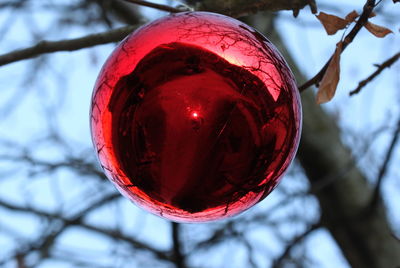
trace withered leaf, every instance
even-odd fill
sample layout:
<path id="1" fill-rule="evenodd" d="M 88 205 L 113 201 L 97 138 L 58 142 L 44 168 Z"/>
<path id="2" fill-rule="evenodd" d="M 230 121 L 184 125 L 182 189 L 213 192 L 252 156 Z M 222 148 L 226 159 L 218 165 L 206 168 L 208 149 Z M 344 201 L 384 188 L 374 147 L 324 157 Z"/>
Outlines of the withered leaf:
<path id="1" fill-rule="evenodd" d="M 377 25 L 370 22 L 367 22 L 364 26 L 368 31 L 374 35 L 379 38 L 382 38 L 386 36 L 388 34 L 393 32 L 389 29 L 382 26 Z"/>
<path id="2" fill-rule="evenodd" d="M 329 101 L 334 97 L 340 77 L 340 57 L 342 50 L 342 42 L 339 42 L 336 47 L 335 51 L 325 73 L 320 83 L 318 91 L 316 96 L 316 100 L 317 104 L 325 103 Z"/>
<path id="3" fill-rule="evenodd" d="M 336 33 L 339 30 L 344 29 L 347 25 L 348 24 L 347 20 L 341 18 L 337 16 L 329 14 L 322 12 L 320 12 L 318 16 L 317 14 L 316 16 L 320 22 L 321 22 L 325 29 L 328 35 L 332 35 Z"/>
<path id="4" fill-rule="evenodd" d="M 394 3 L 400 2 L 400 0 L 393 0 L 393 4 Z"/>
<path id="5" fill-rule="evenodd" d="M 353 10 L 353 11 L 346 15 L 345 19 L 347 22 L 348 23 L 354 22 L 357 17 L 358 19 L 359 15 L 357 12 L 358 11 Z"/>

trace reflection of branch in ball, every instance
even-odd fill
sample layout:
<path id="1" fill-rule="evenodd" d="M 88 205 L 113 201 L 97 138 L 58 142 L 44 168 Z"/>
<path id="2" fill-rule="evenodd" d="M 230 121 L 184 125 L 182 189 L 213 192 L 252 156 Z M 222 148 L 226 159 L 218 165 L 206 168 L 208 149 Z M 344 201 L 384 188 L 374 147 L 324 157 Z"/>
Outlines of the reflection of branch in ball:
<path id="1" fill-rule="evenodd" d="M 269 42 L 262 42 L 262 36 L 240 23 L 240 27 L 230 19 L 226 20 L 223 16 L 200 12 L 174 15 L 150 24 L 128 38 L 120 46 L 106 64 L 106 68 L 99 78 L 99 85 L 107 84 L 103 100 L 94 100 L 96 104 L 103 103 L 107 106 L 101 108 L 107 120 L 102 122 L 102 131 L 107 133 L 110 156 L 100 159 L 115 159 L 109 164 L 125 176 L 113 182 L 122 182 L 122 189 L 128 197 L 153 212 L 171 219 L 189 221 L 205 221 L 231 216 L 243 211 L 256 203 L 270 193 L 293 158 L 298 143 L 300 116 L 298 96 L 292 76 L 284 61 Z M 125 71 L 126 66 L 131 66 L 129 72 Z M 159 40 L 153 36 L 162 36 Z M 97 91 L 103 90 L 102 85 Z"/>

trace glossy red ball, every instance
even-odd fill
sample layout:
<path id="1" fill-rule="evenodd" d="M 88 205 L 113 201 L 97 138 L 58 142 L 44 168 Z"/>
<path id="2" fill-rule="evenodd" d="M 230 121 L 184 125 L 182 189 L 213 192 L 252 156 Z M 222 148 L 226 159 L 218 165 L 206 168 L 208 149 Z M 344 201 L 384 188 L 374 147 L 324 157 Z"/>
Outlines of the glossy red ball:
<path id="1" fill-rule="evenodd" d="M 271 192 L 294 157 L 298 145 L 301 126 L 301 108 L 297 88 L 292 74 L 284 60 L 274 46 L 263 36 L 252 28 L 234 19 L 217 14 L 202 12 L 185 12 L 164 17 L 142 27 L 127 37 L 113 52 L 103 67 L 96 83 L 92 99 L 91 116 L 92 137 L 100 162 L 108 177 L 124 195 L 141 207 L 164 218 L 184 222 L 197 222 L 214 220 L 236 215 L 257 203 Z"/>

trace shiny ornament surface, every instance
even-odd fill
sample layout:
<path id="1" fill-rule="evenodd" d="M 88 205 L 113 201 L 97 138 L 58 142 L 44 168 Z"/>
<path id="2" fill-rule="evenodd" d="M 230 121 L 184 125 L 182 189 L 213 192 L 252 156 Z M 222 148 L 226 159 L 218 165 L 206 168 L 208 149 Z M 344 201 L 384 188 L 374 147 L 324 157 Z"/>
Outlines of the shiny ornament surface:
<path id="1" fill-rule="evenodd" d="M 220 219 L 235 215 L 249 208 L 261 200 L 273 190 L 294 157 L 298 145 L 301 126 L 301 110 L 298 93 L 293 76 L 281 55 L 267 39 L 250 27 L 232 18 L 207 12 L 185 12 L 164 17 L 142 27 L 127 37 L 113 52 L 99 74 L 92 97 L 91 122 L 92 139 L 100 162 L 107 176 L 125 196 L 141 207 L 164 218 L 184 222 L 200 222 Z"/>

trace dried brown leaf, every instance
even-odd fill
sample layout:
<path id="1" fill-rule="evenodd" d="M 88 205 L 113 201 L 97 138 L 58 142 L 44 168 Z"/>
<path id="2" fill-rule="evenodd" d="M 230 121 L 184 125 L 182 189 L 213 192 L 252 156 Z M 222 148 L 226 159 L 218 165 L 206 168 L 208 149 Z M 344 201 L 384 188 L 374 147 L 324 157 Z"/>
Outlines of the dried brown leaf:
<path id="1" fill-rule="evenodd" d="M 379 38 L 383 38 L 384 37 L 388 34 L 393 33 L 391 30 L 382 26 L 377 25 L 370 22 L 368 22 L 364 25 L 367 30 L 374 35 Z"/>
<path id="2" fill-rule="evenodd" d="M 369 18 L 375 17 L 376 15 L 377 14 L 373 11 L 372 11 L 369 16 Z"/>
<path id="3" fill-rule="evenodd" d="M 393 0 L 393 4 L 394 3 L 400 2 L 400 0 Z"/>
<path id="4" fill-rule="evenodd" d="M 316 16 L 320 22 L 321 22 L 325 29 L 328 35 L 332 35 L 336 33 L 339 30 L 343 29 L 347 26 L 348 22 L 346 20 L 334 15 L 329 14 L 322 12 L 320 12 L 320 14 Z"/>
<path id="5" fill-rule="evenodd" d="M 354 22 L 356 19 L 357 18 L 359 17 L 359 13 L 358 15 L 357 11 L 353 10 L 353 11 L 346 15 L 345 19 L 347 22 L 348 23 Z"/>
<path id="6" fill-rule="evenodd" d="M 320 83 L 318 91 L 316 96 L 316 100 L 317 104 L 325 103 L 329 101 L 334 97 L 340 77 L 340 57 L 342 50 L 342 42 L 339 42 L 336 47 L 336 49 L 334 53 L 326 71 Z"/>

